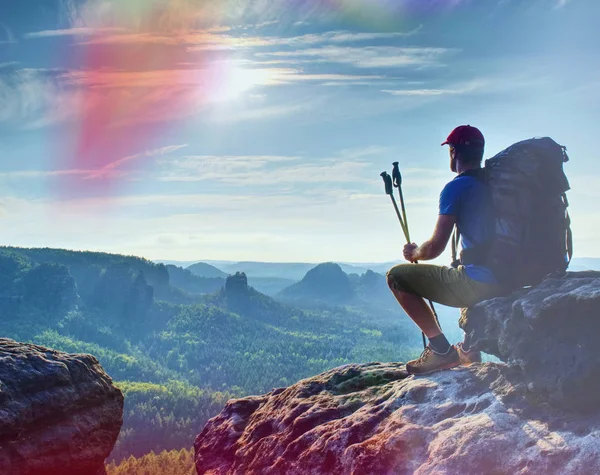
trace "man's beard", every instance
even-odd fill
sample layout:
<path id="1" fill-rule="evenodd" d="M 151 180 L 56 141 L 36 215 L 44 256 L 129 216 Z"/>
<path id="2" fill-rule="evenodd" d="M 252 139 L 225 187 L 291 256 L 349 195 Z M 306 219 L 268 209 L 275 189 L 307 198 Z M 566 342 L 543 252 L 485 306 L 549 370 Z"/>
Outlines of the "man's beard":
<path id="1" fill-rule="evenodd" d="M 450 163 L 450 167 L 452 172 L 456 173 L 457 169 L 457 162 L 455 158 L 451 158 Z"/>

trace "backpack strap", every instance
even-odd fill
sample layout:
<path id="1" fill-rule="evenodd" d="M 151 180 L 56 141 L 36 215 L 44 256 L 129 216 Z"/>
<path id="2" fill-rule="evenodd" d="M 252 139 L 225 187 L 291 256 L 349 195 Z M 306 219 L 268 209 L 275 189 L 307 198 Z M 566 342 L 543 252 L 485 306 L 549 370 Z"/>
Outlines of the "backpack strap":
<path id="1" fill-rule="evenodd" d="M 571 262 L 573 255 L 573 236 L 571 228 L 571 220 L 569 215 L 567 211 L 566 218 L 566 232 L 567 254 L 568 252 L 569 263 Z"/>
<path id="2" fill-rule="evenodd" d="M 458 257 L 458 248 L 460 241 L 460 231 L 457 224 L 455 224 L 453 233 L 452 238 L 452 260 L 451 267 L 456 268 L 461 264 L 461 260 Z"/>
<path id="3" fill-rule="evenodd" d="M 566 242 L 568 258 L 569 259 L 568 263 L 570 264 L 573 256 L 573 236 L 571 226 L 571 219 L 567 210 L 566 213 L 565 218 L 566 238 Z M 562 196 L 563 197 L 563 201 L 565 205 L 565 209 L 569 207 L 569 202 L 565 192 Z M 566 157 L 566 161 L 568 161 L 568 156 L 566 156 L 566 147 L 563 147 L 563 152 Z"/>

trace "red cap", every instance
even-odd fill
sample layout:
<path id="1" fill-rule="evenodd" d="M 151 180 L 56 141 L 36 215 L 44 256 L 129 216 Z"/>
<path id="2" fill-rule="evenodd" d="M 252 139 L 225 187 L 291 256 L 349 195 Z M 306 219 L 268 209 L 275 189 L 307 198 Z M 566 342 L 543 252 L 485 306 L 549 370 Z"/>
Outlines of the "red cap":
<path id="1" fill-rule="evenodd" d="M 441 144 L 442 146 L 447 144 L 456 145 L 475 145 L 483 147 L 485 144 L 485 140 L 483 135 L 480 130 L 469 125 L 461 125 L 453 130 L 447 138 L 445 142 Z"/>

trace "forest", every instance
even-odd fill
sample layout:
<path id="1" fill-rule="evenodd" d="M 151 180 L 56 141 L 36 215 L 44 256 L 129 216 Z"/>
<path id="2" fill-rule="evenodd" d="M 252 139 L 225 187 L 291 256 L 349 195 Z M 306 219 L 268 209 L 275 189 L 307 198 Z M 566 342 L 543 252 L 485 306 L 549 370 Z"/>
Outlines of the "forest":
<path id="1" fill-rule="evenodd" d="M 184 453 L 160 454 L 165 451 L 188 449 L 208 419 L 218 414 L 228 399 L 245 395 L 263 393 L 346 363 L 376 361 L 401 361 L 419 354 L 420 339 L 414 327 L 387 303 L 355 299 L 345 304 L 310 299 L 307 289 L 316 283 L 304 282 L 301 293 L 292 300 L 270 298 L 249 286 L 245 275 L 240 273 L 221 280 L 221 286 L 215 286 L 215 279 L 195 276 L 188 270 L 154 263 L 137 257 L 48 249 L 24 249 L 0 247 L 0 320 L 3 337 L 39 344 L 67 352 L 94 354 L 125 395 L 124 426 L 110 459 L 113 463 L 110 473 L 128 473 L 127 463 L 133 463 L 131 457 L 144 457 L 139 462 L 158 466 L 162 457 L 186 458 Z M 361 279 L 354 275 L 347 282 L 360 283 Z"/>

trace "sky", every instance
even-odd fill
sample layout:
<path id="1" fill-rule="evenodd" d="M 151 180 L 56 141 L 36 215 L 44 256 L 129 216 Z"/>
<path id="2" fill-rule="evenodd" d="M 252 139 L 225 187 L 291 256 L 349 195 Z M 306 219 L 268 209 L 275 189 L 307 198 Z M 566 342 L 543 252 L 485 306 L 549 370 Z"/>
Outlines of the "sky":
<path id="1" fill-rule="evenodd" d="M 437 216 L 438 194 L 451 178 L 447 148 L 439 146 L 455 126 L 468 123 L 481 129 L 486 138 L 486 157 L 490 157 L 515 142 L 535 136 L 550 136 L 567 147 L 571 161 L 564 166 L 573 188 L 569 193 L 576 257 L 600 257 L 599 230 L 600 169 L 596 140 L 600 114 L 600 75 L 598 55 L 600 2 L 577 0 L 225 0 L 218 2 L 200 0 L 0 0 L 0 245 L 101 251 L 172 260 L 243 260 L 293 262 L 378 262 L 399 260 L 404 238 L 379 174 L 398 160 L 403 172 L 407 214 L 413 240 L 421 243 L 431 235 Z"/>

